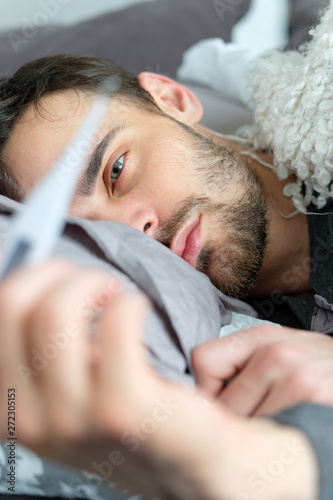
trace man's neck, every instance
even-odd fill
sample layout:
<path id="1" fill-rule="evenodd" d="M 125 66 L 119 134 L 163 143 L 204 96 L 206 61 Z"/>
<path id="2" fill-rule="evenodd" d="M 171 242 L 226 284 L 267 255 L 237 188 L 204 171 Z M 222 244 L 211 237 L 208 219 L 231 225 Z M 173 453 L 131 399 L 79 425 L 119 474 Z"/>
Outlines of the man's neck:
<path id="1" fill-rule="evenodd" d="M 291 199 L 286 197 L 283 193 L 285 185 L 296 180 L 292 177 L 280 182 L 274 171 L 248 156 L 250 166 L 256 171 L 264 186 L 268 207 L 270 223 L 268 244 L 262 268 L 255 286 L 249 295 L 255 297 L 271 295 L 273 293 L 295 294 L 311 290 L 310 283 L 310 248 L 307 215 L 299 213 L 293 217 L 287 218 L 296 211 Z M 212 137 L 222 144 L 240 152 L 246 149 L 236 143 L 216 135 L 210 130 L 199 125 L 198 130 L 208 136 Z M 264 153 L 257 153 L 258 158 L 271 165 L 273 160 L 271 156 Z"/>
<path id="2" fill-rule="evenodd" d="M 269 240 L 262 268 L 258 280 L 250 295 L 255 296 L 266 296 L 273 293 L 295 294 L 311 290 L 310 283 L 310 246 L 307 216 L 301 213 L 289 218 L 287 217 L 297 211 L 290 198 L 287 198 L 283 193 L 283 189 L 289 183 L 296 181 L 292 176 L 283 181 L 279 181 L 275 172 L 255 160 L 251 160 L 251 167 L 256 171 L 263 183 L 265 189 L 270 221 Z M 272 163 L 272 158 L 268 155 L 259 153 L 259 157 L 267 163 Z"/>

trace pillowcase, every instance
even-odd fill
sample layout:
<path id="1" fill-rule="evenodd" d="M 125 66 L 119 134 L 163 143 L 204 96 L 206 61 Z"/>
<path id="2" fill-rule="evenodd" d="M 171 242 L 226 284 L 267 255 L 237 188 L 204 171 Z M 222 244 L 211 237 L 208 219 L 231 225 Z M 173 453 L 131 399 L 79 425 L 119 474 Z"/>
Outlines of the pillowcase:
<path id="1" fill-rule="evenodd" d="M 72 26 L 47 26 L 38 28 L 32 23 L 23 25 L 18 30 L 0 33 L 0 77 L 11 73 L 26 62 L 40 57 L 62 53 L 87 54 L 109 58 L 126 69 L 136 74 L 142 71 L 153 71 L 174 77 L 177 69 L 181 62 L 184 51 L 201 39 L 219 37 L 230 42 L 231 29 L 248 10 L 250 0 L 240 0 L 235 7 L 224 0 L 156 0 L 131 6 L 120 11 L 112 12 Z"/>

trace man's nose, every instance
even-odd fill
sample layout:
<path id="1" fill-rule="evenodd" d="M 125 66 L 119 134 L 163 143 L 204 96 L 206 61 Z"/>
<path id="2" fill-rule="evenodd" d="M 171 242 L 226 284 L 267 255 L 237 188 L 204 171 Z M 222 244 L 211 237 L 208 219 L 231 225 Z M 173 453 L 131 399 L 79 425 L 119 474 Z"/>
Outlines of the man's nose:
<path id="1" fill-rule="evenodd" d="M 145 233 L 155 239 L 158 229 L 159 223 L 157 215 L 152 211 L 144 210 L 138 211 L 133 215 L 132 223 L 130 225 L 135 228 Z"/>

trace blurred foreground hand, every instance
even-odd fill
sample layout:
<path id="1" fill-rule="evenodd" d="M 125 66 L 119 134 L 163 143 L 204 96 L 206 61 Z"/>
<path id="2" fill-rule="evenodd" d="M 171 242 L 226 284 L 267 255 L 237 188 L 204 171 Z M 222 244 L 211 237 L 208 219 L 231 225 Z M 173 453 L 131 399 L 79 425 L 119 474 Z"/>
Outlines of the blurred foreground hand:
<path id="1" fill-rule="evenodd" d="M 79 268 L 61 261 L 52 261 L 37 268 L 24 268 L 15 272 L 0 285 L 0 437 L 8 438 L 8 390 L 15 389 L 16 412 L 15 431 L 19 442 L 38 452 L 78 467 L 100 463 L 102 447 L 107 447 L 111 482 L 116 482 L 119 475 L 121 484 L 147 495 L 160 491 L 160 498 L 205 498 L 229 500 L 313 500 L 317 498 L 318 476 L 316 461 L 312 449 L 305 436 L 294 428 L 284 427 L 263 419 L 247 419 L 234 415 L 220 401 L 205 403 L 200 393 L 162 379 L 147 363 L 142 341 L 148 301 L 142 294 L 126 294 L 110 275 L 93 269 Z M 184 477 L 184 487 L 178 482 L 171 495 L 153 487 L 160 482 L 171 483 L 170 476 L 163 479 L 163 465 L 155 470 L 159 460 L 174 464 Z M 270 465 L 289 455 L 279 479 L 267 476 Z M 119 445 L 128 454 L 112 454 L 111 444 Z M 139 450 L 146 450 L 151 459 L 144 465 Z M 187 477 L 196 485 L 192 492 L 185 487 Z M 144 470 L 137 482 L 131 480 L 141 466 Z"/>
<path id="2" fill-rule="evenodd" d="M 333 406 L 333 338 L 327 335 L 299 330 L 263 325 L 224 338 L 213 340 L 201 345 L 191 353 L 198 384 L 214 398 L 218 398 L 222 402 L 232 411 L 242 416 L 269 416 L 300 403 L 309 403 Z"/>

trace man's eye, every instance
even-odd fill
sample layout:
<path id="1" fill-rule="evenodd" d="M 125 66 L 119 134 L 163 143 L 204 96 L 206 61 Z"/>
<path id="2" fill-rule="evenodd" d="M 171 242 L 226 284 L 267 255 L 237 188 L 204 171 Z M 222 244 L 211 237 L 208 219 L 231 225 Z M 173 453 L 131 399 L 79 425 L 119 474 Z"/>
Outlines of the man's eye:
<path id="1" fill-rule="evenodd" d="M 123 155 L 123 156 L 116 160 L 112 167 L 111 171 L 110 172 L 110 178 L 115 181 L 116 180 L 118 179 L 122 171 L 123 166 L 124 162 L 124 156 L 126 155 Z"/>

